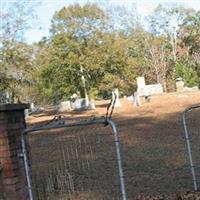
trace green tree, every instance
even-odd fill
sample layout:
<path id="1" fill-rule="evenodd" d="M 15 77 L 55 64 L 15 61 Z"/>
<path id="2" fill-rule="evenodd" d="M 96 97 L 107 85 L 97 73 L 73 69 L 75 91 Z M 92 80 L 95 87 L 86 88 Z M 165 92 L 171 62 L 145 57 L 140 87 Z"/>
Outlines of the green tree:
<path id="1" fill-rule="evenodd" d="M 200 11 L 197 12 L 193 11 L 185 18 L 183 22 L 179 33 L 182 43 L 181 42 L 182 48 L 182 58 L 180 61 L 179 65 L 177 65 L 177 71 L 179 74 L 183 74 L 183 76 L 189 86 L 200 85 L 200 58 L 199 60 L 200 48 L 199 42 L 200 40 Z"/>
<path id="2" fill-rule="evenodd" d="M 198 72 L 195 67 L 195 65 L 193 65 L 192 60 L 189 60 L 192 58 L 185 59 L 187 58 L 182 58 L 181 60 L 180 58 L 176 65 L 176 74 L 177 78 L 180 77 L 182 77 L 184 81 L 187 86 L 192 87 L 198 85 L 199 85 L 199 77 Z"/>
<path id="3" fill-rule="evenodd" d="M 120 93 L 127 93 L 127 90 L 131 88 L 130 87 L 132 82 L 130 80 L 130 76 L 135 74 L 136 73 L 131 73 L 131 69 L 129 63 L 130 62 L 128 52 L 128 42 L 127 38 L 122 35 L 117 35 L 113 33 L 114 34 L 108 34 L 106 39 L 108 39 L 104 41 L 105 44 L 104 49 L 106 50 L 105 55 L 105 60 L 103 76 L 98 85 L 98 89 L 100 94 L 104 97 L 114 88 L 118 88 L 120 89 Z"/>
<path id="4" fill-rule="evenodd" d="M 3 77 L 0 82 L 1 82 L 1 88 L 0 86 L 1 91 L 6 92 L 10 94 L 10 102 L 20 101 L 23 93 L 22 89 L 24 88 L 24 84 L 28 84 L 30 83 L 28 79 L 29 74 L 31 70 L 33 58 L 32 55 L 32 48 L 24 42 L 24 31 L 28 29 L 32 21 L 33 17 L 29 9 L 33 10 L 33 4 L 29 4 L 25 1 L 13 1 L 5 3 L 3 11 L 1 14 L 1 27 L 0 58 L 0 69 L 1 73 L 0 76 Z"/>
<path id="5" fill-rule="evenodd" d="M 23 92 L 23 88 L 26 84 L 30 84 L 29 79 L 30 81 L 30 77 L 29 74 L 31 73 L 32 65 L 32 48 L 24 43 L 20 42 L 8 41 L 3 41 L 3 45 L 0 50 L 0 66 L 3 79 L 1 81 L 1 88 L 3 91 L 7 91 L 10 95 L 10 100 L 13 104 L 16 101 L 21 101 L 23 97 L 24 99 Z"/>
<path id="6" fill-rule="evenodd" d="M 121 94 L 131 94 L 135 90 L 136 84 L 135 78 L 142 72 L 143 74 L 144 62 L 145 62 L 143 50 L 146 46 L 145 33 L 142 28 L 136 25 L 135 21 L 132 23 L 128 23 L 124 28 L 119 28 L 110 26 L 112 19 L 106 12 L 94 4 L 87 4 L 83 6 L 77 5 L 72 5 L 62 9 L 54 14 L 52 25 L 50 42 L 53 50 L 51 54 L 48 66 L 44 70 L 42 74 L 42 79 L 44 82 L 44 89 L 50 98 L 56 102 L 64 98 L 69 98 L 70 95 L 78 90 L 83 98 L 88 94 L 98 94 L 101 96 L 106 96 L 106 94 L 114 88 L 119 87 Z"/>
<path id="7" fill-rule="evenodd" d="M 178 39 L 178 35 L 180 28 L 181 25 L 186 17 L 193 10 L 189 9 L 185 9 L 184 7 L 175 5 L 171 4 L 173 5 L 167 6 L 159 5 L 154 11 L 153 15 L 150 18 L 150 27 L 154 34 L 159 35 L 165 35 L 167 38 L 172 51 L 172 56 L 174 63 L 176 63 L 177 57 L 177 50 L 179 41 Z"/>
<path id="8" fill-rule="evenodd" d="M 166 55 L 167 57 L 168 63 L 169 64 L 165 65 L 171 67 L 167 70 L 171 76 L 172 77 L 168 76 L 168 82 L 170 78 L 172 80 L 169 82 L 174 82 L 176 77 L 176 66 L 179 61 L 179 51 L 181 48 L 180 43 L 181 45 L 181 39 L 179 34 L 180 30 L 181 27 L 184 20 L 189 14 L 193 12 L 191 9 L 187 9 L 183 7 L 175 5 L 171 5 L 167 6 L 159 5 L 155 10 L 153 14 L 150 18 L 150 25 L 152 32 L 155 36 L 162 36 L 166 38 L 165 40 L 166 46 L 165 44 L 165 49 L 167 48 L 169 49 L 171 53 Z M 165 62 L 166 60 L 167 59 L 162 60 Z"/>
<path id="9" fill-rule="evenodd" d="M 181 27 L 180 33 L 180 37 L 181 37 L 183 42 L 186 47 L 188 47 L 188 51 L 191 55 L 195 53 L 200 52 L 200 43 L 199 45 L 200 37 L 200 11 L 196 12 L 194 11 L 188 15 L 184 20 Z"/>
<path id="10" fill-rule="evenodd" d="M 29 74 L 31 82 L 31 84 L 26 88 L 28 92 L 30 100 L 36 103 L 41 104 L 49 103 L 50 101 L 50 96 L 45 87 L 43 77 L 42 79 L 42 74 L 43 72 L 49 64 L 51 59 L 52 54 L 52 50 L 53 50 L 51 45 L 49 42 L 48 38 L 44 37 L 37 43 L 32 44 L 33 54 L 34 59 L 33 60 L 32 64 L 33 66 L 30 74 Z"/>
<path id="11" fill-rule="evenodd" d="M 44 71 L 42 76 L 46 87 L 50 95 L 59 97 L 59 99 L 65 98 L 74 92 L 80 91 L 81 97 L 86 97 L 87 99 L 88 92 L 96 83 L 101 76 L 102 71 L 101 67 L 103 64 L 102 53 L 101 55 L 102 47 L 102 37 L 107 17 L 103 10 L 94 4 L 86 4 L 83 6 L 76 4 L 61 9 L 60 11 L 56 12 L 52 20 L 51 37 L 52 52 L 50 61 L 48 67 Z M 56 91 L 57 94 L 52 94 Z"/>

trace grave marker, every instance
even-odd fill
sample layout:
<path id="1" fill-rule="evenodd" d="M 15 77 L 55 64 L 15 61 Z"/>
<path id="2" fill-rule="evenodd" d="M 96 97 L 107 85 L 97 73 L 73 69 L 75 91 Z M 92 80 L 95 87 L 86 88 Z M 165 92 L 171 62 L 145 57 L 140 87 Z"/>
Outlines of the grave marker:
<path id="1" fill-rule="evenodd" d="M 116 97 L 115 104 L 114 106 L 117 107 L 121 107 L 121 105 L 119 97 L 119 92 L 118 88 L 114 88 L 116 89 L 113 89 L 112 94 L 112 98 L 115 99 Z"/>

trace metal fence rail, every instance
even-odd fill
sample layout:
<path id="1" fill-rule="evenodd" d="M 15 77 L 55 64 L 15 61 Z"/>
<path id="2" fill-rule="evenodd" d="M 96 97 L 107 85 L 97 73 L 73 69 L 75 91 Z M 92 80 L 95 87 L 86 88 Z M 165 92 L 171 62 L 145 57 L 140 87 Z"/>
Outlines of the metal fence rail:
<path id="1" fill-rule="evenodd" d="M 190 169 L 192 177 L 193 188 L 196 192 L 198 189 L 198 180 L 200 177 L 200 159 L 199 155 L 200 151 L 200 144 L 199 146 L 200 138 L 200 125 L 199 120 L 200 114 L 199 109 L 200 111 L 200 105 L 195 105 L 188 108 L 183 112 L 182 119 L 183 123 L 185 140 L 187 148 L 189 160 Z"/>
<path id="2" fill-rule="evenodd" d="M 110 119 L 101 118 L 99 119 L 95 119 L 83 121 L 73 121 L 66 123 L 65 119 L 59 120 L 55 120 L 44 126 L 27 129 L 23 132 L 21 140 L 23 149 L 23 156 L 26 170 L 27 180 L 29 187 L 29 192 L 30 200 L 34 199 L 43 200 L 65 199 L 74 200 L 88 199 L 95 200 L 115 200 L 119 199 L 126 200 L 123 171 L 122 167 L 118 132 L 115 125 Z"/>

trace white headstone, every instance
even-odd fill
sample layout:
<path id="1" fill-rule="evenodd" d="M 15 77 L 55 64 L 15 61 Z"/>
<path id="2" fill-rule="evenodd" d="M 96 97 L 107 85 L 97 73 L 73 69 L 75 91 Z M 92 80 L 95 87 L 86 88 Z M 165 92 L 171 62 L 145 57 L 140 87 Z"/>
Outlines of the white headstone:
<path id="1" fill-rule="evenodd" d="M 69 110 L 71 110 L 71 106 L 70 101 L 64 101 L 60 103 L 59 107 L 59 111 L 62 112 Z"/>
<path id="2" fill-rule="evenodd" d="M 33 101 L 32 103 L 31 101 L 30 106 L 31 111 L 35 111 L 34 110 L 35 107 Z"/>
<path id="3" fill-rule="evenodd" d="M 30 110 L 26 109 L 24 111 L 25 118 L 27 118 L 29 115 L 29 111 Z"/>
<path id="4" fill-rule="evenodd" d="M 119 91 L 116 87 L 112 92 L 112 98 L 115 99 L 116 97 L 115 103 L 115 107 L 120 107 L 121 105 L 119 97 Z"/>
<path id="5" fill-rule="evenodd" d="M 145 83 L 145 78 L 143 77 L 138 77 L 136 78 L 137 84 L 137 88 L 144 88 L 146 84 Z"/>
<path id="6" fill-rule="evenodd" d="M 141 95 L 145 96 L 146 94 L 151 95 L 158 94 L 162 94 L 163 92 L 163 88 L 161 84 L 148 84 L 150 85 L 146 85 L 142 94 Z"/>
<path id="7" fill-rule="evenodd" d="M 93 110 L 95 110 L 95 101 L 93 100 L 92 99 L 89 103 L 89 108 Z"/>
<path id="8" fill-rule="evenodd" d="M 79 98 L 81 99 L 77 99 L 73 102 L 71 102 L 71 108 L 75 110 L 84 110 L 89 108 L 90 106 L 90 105 L 87 99 L 85 98 Z"/>
<path id="9" fill-rule="evenodd" d="M 130 101 L 134 101 L 134 96 L 132 94 L 130 97 L 129 95 L 126 99 Z"/>
<path id="10" fill-rule="evenodd" d="M 176 79 L 176 91 L 179 92 L 183 92 L 184 90 L 184 80 L 183 82 L 182 77 L 181 79 L 180 77 Z"/>
<path id="11" fill-rule="evenodd" d="M 138 106 L 136 107 L 141 106 L 140 97 L 138 92 L 135 92 L 134 95 L 134 106 Z"/>
<path id="12" fill-rule="evenodd" d="M 145 78 L 143 77 L 138 77 L 136 78 L 137 86 L 137 91 L 140 96 L 141 96 L 141 95 L 143 92 L 146 84 L 145 83 Z"/>
<path id="13" fill-rule="evenodd" d="M 185 92 L 194 91 L 198 91 L 199 90 L 198 86 L 193 86 L 195 87 L 184 87 L 183 90 Z"/>

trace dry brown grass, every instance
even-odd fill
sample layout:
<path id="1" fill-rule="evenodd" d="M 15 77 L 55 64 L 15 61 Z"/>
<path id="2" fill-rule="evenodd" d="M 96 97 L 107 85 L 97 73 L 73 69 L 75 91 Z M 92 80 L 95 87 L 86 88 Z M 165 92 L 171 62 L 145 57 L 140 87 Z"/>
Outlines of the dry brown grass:
<path id="1" fill-rule="evenodd" d="M 132 103 L 124 99 L 121 100 L 122 104 L 122 108 L 116 108 L 114 112 L 113 119 L 119 129 L 121 141 L 122 155 L 128 199 L 133 199 L 139 195 L 154 195 L 165 194 L 167 195 L 181 193 L 192 190 L 192 186 L 190 173 L 188 169 L 188 163 L 186 150 L 183 135 L 183 131 L 181 119 L 181 114 L 186 107 L 199 103 L 200 103 L 200 92 L 191 92 L 189 93 L 175 93 L 153 96 L 150 103 L 142 102 L 142 107 L 134 107 Z M 94 115 L 97 116 L 101 116 L 105 114 L 107 101 L 97 102 L 97 107 L 95 111 L 77 112 L 69 112 L 63 113 L 67 116 L 72 117 L 76 116 L 83 117 Z M 47 113 L 42 114 L 29 117 L 28 122 L 31 124 L 51 119 L 53 117 Z M 196 148 L 194 152 L 196 161 L 199 159 L 199 139 L 197 134 L 195 141 Z M 194 132 L 199 130 L 200 125 L 197 124 L 190 130 Z M 198 113 L 193 117 L 197 118 Z M 198 160 L 198 164 L 200 167 L 200 163 Z"/>

